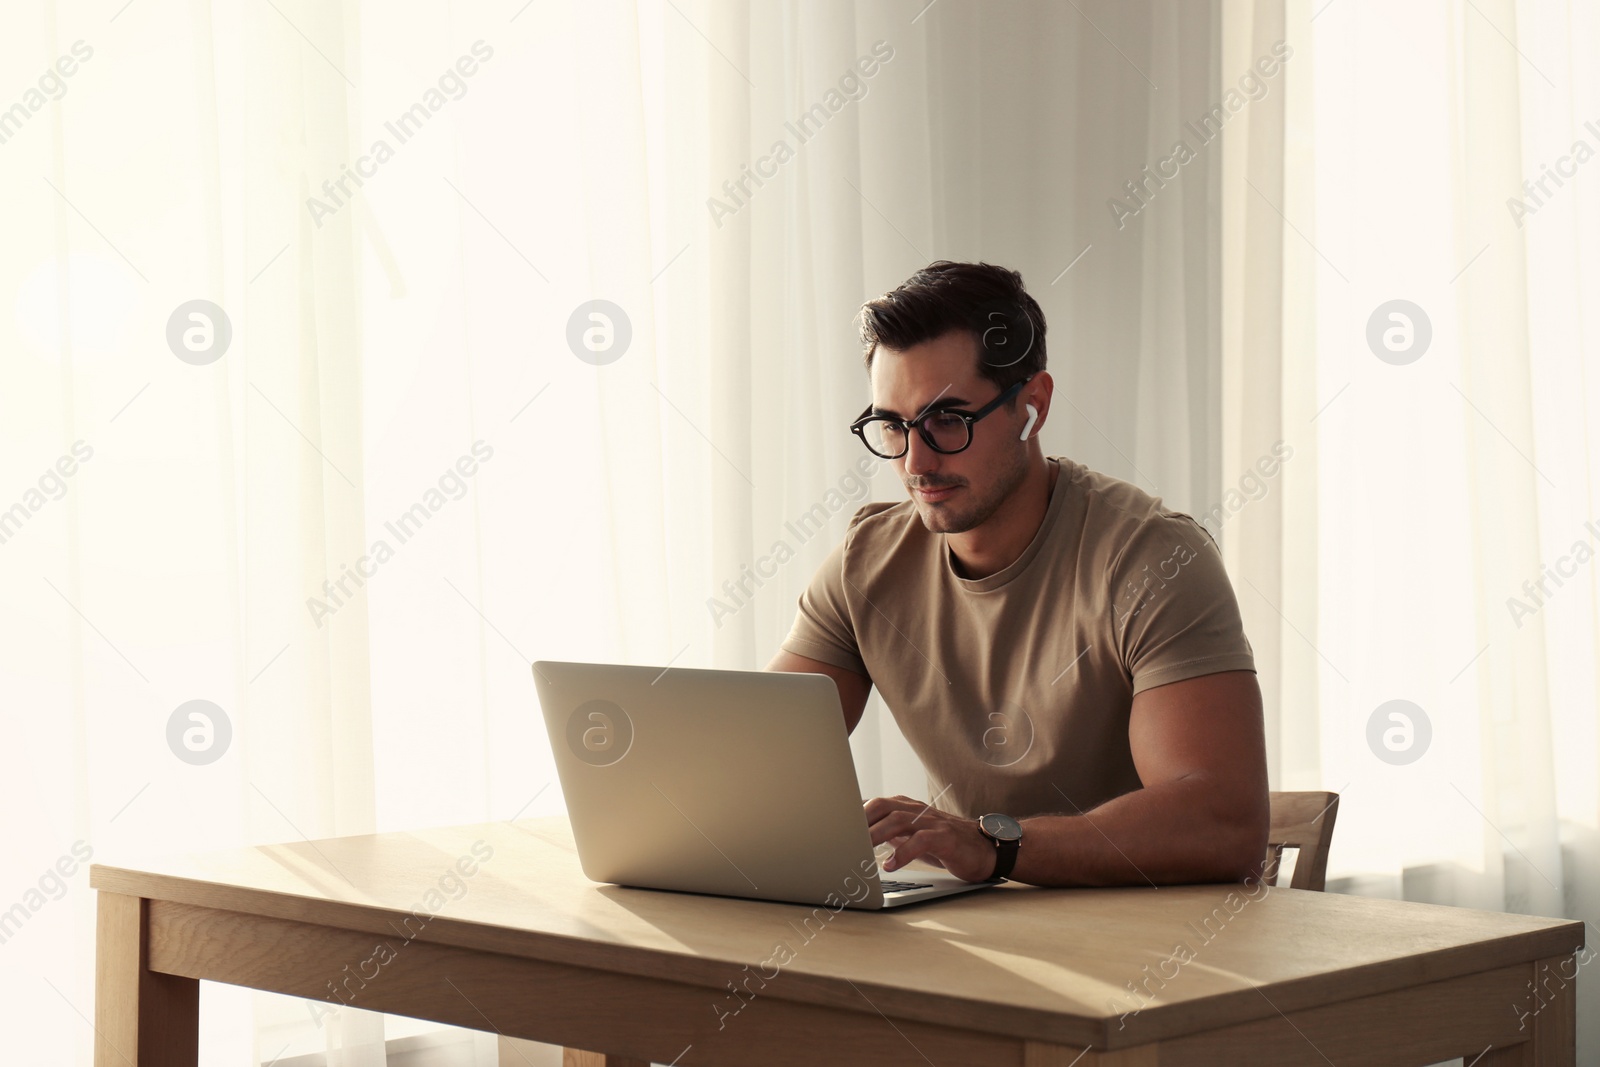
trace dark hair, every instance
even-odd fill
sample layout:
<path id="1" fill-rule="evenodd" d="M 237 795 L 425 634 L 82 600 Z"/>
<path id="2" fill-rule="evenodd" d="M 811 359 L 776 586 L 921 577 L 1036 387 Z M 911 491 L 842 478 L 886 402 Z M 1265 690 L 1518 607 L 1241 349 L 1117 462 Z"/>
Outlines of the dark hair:
<path id="1" fill-rule="evenodd" d="M 964 330 L 973 335 L 979 347 L 979 373 L 1003 389 L 1044 369 L 1046 363 L 1045 320 L 1038 303 L 1027 293 L 1019 272 L 986 263 L 963 263 L 940 260 L 923 267 L 895 289 L 862 304 L 860 336 L 865 347 L 864 362 L 869 371 L 878 345 L 898 351 L 938 338 L 952 330 Z"/>

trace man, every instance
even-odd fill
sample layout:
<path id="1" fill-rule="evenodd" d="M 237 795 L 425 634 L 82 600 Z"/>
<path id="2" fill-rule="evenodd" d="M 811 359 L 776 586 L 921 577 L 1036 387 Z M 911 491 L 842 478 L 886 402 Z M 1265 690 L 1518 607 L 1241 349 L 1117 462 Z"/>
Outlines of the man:
<path id="1" fill-rule="evenodd" d="M 891 871 L 919 857 L 974 883 L 998 876 L 1036 885 L 1106 885 L 1239 880 L 1260 870 L 1269 818 L 1261 702 L 1251 651 L 1219 552 L 1204 527 L 1130 484 L 1042 452 L 1037 436 L 1050 416 L 1054 381 L 1045 370 L 1045 322 L 1018 273 L 994 266 L 940 261 L 863 307 L 861 330 L 874 403 L 852 429 L 873 452 L 889 460 L 911 496 L 905 503 L 864 505 L 800 599 L 797 620 L 768 669 L 826 674 L 837 683 L 848 729 L 854 729 L 875 684 L 929 775 L 929 804 L 898 795 L 865 803 L 873 844 L 892 843 Z"/>

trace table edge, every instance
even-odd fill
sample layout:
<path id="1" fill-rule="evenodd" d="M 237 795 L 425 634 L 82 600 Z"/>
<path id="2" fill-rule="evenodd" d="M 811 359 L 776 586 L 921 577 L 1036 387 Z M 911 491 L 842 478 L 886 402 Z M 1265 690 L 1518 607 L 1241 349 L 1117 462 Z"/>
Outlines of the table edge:
<path id="1" fill-rule="evenodd" d="M 859 1010 L 862 988 L 871 993 L 873 1003 L 903 1017 L 934 1023 L 946 1022 L 950 1010 L 979 1008 L 996 1023 L 995 1032 L 1045 1041 L 1082 1041 L 1089 1033 L 1096 1048 L 1115 1049 L 1173 1036 L 1176 1017 L 1193 1011 L 1198 1002 L 1223 1011 L 1217 1022 L 1228 1025 L 1445 980 L 1490 969 L 1575 953 L 1585 945 L 1584 921 L 1525 915 L 1546 925 L 1466 945 L 1451 946 L 1398 959 L 1365 964 L 1348 970 L 1350 994 L 1331 999 L 1304 995 L 1318 976 L 1290 979 L 1271 985 L 1273 999 L 1249 995 L 1259 988 L 1250 984 L 1195 1000 L 1150 1005 L 1137 1013 L 1135 1027 L 1119 1027 L 1120 1014 L 1090 1015 L 1071 1010 L 1055 1011 L 800 971 L 786 972 L 787 982 L 763 995 L 805 1004 Z M 582 937 L 506 927 L 435 913 L 415 939 L 431 944 L 722 989 L 730 976 L 754 961 L 601 943 Z M 96 890 L 207 909 L 389 936 L 396 931 L 392 921 L 414 915 L 409 910 L 272 891 L 97 863 L 90 866 L 90 887 Z M 1471 952 L 1477 957 L 1471 969 L 1450 968 L 1450 958 Z"/>

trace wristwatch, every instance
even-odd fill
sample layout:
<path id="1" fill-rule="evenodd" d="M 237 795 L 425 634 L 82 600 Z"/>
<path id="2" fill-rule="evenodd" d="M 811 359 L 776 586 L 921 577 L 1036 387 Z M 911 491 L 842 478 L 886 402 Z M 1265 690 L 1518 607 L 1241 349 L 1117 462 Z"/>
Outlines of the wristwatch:
<path id="1" fill-rule="evenodd" d="M 1004 814 L 990 813 L 979 818 L 978 825 L 983 835 L 995 843 L 997 855 L 994 871 L 989 880 L 1003 879 L 1009 876 L 1014 867 L 1022 837 L 1022 828 L 1016 819 Z"/>

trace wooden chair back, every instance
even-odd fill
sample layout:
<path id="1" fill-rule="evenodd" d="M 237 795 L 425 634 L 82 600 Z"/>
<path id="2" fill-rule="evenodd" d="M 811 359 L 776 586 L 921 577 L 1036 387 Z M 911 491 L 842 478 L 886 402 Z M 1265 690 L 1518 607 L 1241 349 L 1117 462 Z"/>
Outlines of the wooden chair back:
<path id="1" fill-rule="evenodd" d="M 1270 792 L 1270 827 L 1265 880 L 1272 885 L 1277 885 L 1277 874 L 1285 848 L 1296 848 L 1298 852 L 1289 888 L 1321 891 L 1325 889 L 1326 871 L 1339 797 L 1337 793 L 1316 791 L 1302 792 Z"/>

